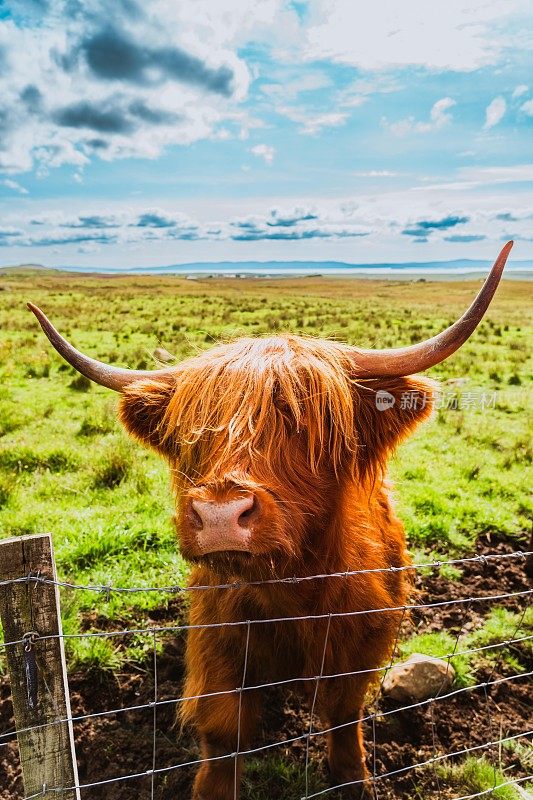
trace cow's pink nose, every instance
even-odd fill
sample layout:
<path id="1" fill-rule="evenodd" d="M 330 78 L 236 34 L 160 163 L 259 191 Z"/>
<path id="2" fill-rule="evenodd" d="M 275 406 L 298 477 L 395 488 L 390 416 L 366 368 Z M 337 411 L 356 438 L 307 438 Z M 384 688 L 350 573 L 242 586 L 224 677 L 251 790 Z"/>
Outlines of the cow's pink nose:
<path id="1" fill-rule="evenodd" d="M 258 512 L 257 500 L 252 493 L 232 499 L 223 501 L 212 501 L 192 500 L 190 508 L 193 526 L 196 530 L 198 544 L 203 553 L 219 551 L 250 551 L 251 525 Z"/>

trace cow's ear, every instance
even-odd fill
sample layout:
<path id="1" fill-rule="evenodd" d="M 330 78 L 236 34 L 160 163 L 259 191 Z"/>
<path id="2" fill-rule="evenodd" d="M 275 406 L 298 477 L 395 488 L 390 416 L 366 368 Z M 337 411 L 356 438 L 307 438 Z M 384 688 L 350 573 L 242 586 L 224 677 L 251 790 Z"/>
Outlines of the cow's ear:
<path id="1" fill-rule="evenodd" d="M 175 380 L 169 377 L 138 381 L 126 388 L 122 394 L 119 407 L 119 418 L 129 433 L 143 444 L 152 448 L 165 455 L 170 455 L 171 447 L 165 436 L 165 428 L 164 421 L 166 412 L 176 387 Z"/>
<path id="2" fill-rule="evenodd" d="M 361 463 L 372 469 L 375 464 L 383 466 L 398 444 L 410 434 L 423 421 L 432 414 L 437 383 L 420 375 L 399 378 L 384 378 L 359 381 L 357 385 L 355 411 L 358 440 L 363 449 L 359 457 Z"/>

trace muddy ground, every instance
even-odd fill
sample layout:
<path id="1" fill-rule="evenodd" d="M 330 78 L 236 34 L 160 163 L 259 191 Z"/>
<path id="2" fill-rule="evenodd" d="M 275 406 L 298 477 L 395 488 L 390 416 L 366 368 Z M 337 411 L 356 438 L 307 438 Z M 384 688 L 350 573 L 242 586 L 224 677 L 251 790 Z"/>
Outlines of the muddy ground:
<path id="1" fill-rule="evenodd" d="M 469 692 L 425 706 L 376 718 L 374 748 L 372 723 L 365 726 L 369 768 L 376 776 L 422 762 L 442 753 L 449 753 L 531 729 L 531 686 L 523 679 Z M 76 721 L 74 727 L 81 785 L 151 770 L 153 752 L 153 710 L 149 708 Z M 153 669 L 149 663 L 142 669 L 133 667 L 113 677 L 78 673 L 70 676 L 72 714 L 77 716 L 150 703 L 154 695 Z M 419 602 L 429 603 L 469 596 L 507 593 L 532 588 L 521 559 L 465 564 L 462 578 L 455 582 L 440 576 L 418 577 Z M 261 733 L 255 746 L 299 736 L 309 728 L 309 715 L 295 694 L 274 689 L 268 693 Z M 415 612 L 404 633 L 446 629 L 453 634 L 479 627 L 490 608 L 488 603 L 473 603 L 468 606 L 449 606 Z M 156 764 L 159 769 L 194 761 L 199 755 L 192 735 L 180 732 L 174 728 L 175 703 L 157 707 Z M 419 771 L 410 770 L 376 783 L 378 800 L 407 800 L 411 798 L 451 798 L 458 795 L 444 785 L 432 768 Z M 275 770 L 261 768 L 266 755 L 258 754 L 248 769 L 244 797 L 254 800 L 254 786 L 262 785 L 260 796 L 273 800 L 295 800 L 303 795 L 300 787 L 293 787 Z M 181 693 L 183 639 L 168 642 L 157 664 L 159 701 L 176 699 Z M 151 778 L 141 777 L 82 789 L 82 800 L 141 800 L 152 796 Z M 19 800 L 23 797 L 16 740 L 4 739 L 0 746 L 0 800 Z M 195 769 L 184 765 L 156 776 L 153 797 L 159 800 L 187 800 Z M 480 750 L 494 763 L 500 760 L 508 780 L 528 774 L 519 756 L 497 748 Z M 0 734 L 14 728 L 8 680 L 0 680 Z M 306 745 L 302 740 L 276 748 L 274 752 L 289 763 L 304 765 Z M 517 543 L 488 536 L 478 542 L 477 553 L 512 552 Z M 325 780 L 325 746 L 321 736 L 311 742 L 310 753 L 318 780 Z M 480 682 L 513 673 L 499 661 L 479 668 L 475 678 Z M 150 613 L 153 625 L 174 624 L 181 608 L 171 603 L 168 609 Z M 528 598 L 515 598 L 498 603 L 511 610 L 522 612 Z M 518 644 L 513 651 L 528 672 L 533 665 Z M 377 708 L 382 712 L 392 710 L 395 706 L 381 697 Z M 333 800 L 334 792 L 324 795 Z"/>

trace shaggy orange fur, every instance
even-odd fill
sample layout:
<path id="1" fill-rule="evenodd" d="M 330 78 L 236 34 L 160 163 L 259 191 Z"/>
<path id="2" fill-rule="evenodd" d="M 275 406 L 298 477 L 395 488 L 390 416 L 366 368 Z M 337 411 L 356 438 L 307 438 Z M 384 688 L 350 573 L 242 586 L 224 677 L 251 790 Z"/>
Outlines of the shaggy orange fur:
<path id="1" fill-rule="evenodd" d="M 212 586 L 232 580 L 246 581 L 403 566 L 409 563 L 402 526 L 393 511 L 386 486 L 385 465 L 396 445 L 430 414 L 434 384 L 422 377 L 362 380 L 354 377 L 354 350 L 342 344 L 294 336 L 281 336 L 264 339 L 243 339 L 219 346 L 177 366 L 171 377 L 140 381 L 127 388 L 121 402 L 121 418 L 129 432 L 168 458 L 177 499 L 177 525 L 182 553 L 196 563 L 191 584 Z M 203 758 L 226 756 L 250 746 L 258 720 L 261 699 L 259 690 L 237 692 L 235 687 L 316 676 L 322 672 L 326 676 L 379 668 L 391 653 L 402 612 L 374 610 L 405 605 L 410 581 L 405 571 L 317 579 L 295 584 L 273 584 L 204 590 L 192 593 L 190 618 L 193 625 L 187 643 L 185 696 L 193 698 L 182 703 L 182 721 L 196 726 Z M 335 784 L 367 778 L 360 724 L 365 693 L 375 673 L 343 677 L 324 677 L 319 683 L 315 706 L 325 727 L 343 726 L 328 734 L 328 761 Z M 252 529 L 250 552 L 200 554 L 184 508 L 192 499 L 225 500 L 252 491 L 262 510 Z M 193 789 L 193 800 L 233 800 L 241 767 L 240 757 L 216 759 L 201 765 Z M 395 402 L 383 411 L 376 407 L 376 391 L 390 392 Z M 302 692 L 313 696 L 315 681 L 300 681 Z M 320 619 L 288 619 L 313 616 Z"/>

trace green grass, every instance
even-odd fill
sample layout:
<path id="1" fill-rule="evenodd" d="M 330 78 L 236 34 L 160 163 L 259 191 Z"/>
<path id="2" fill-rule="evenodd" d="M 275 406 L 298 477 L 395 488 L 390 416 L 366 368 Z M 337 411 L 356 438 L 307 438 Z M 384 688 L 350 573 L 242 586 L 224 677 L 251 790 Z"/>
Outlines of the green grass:
<path id="1" fill-rule="evenodd" d="M 246 760 L 243 778 L 242 795 L 242 800 L 299 800 L 306 792 L 306 781 L 305 770 L 303 766 L 278 756 L 274 756 L 267 759 L 258 759 L 250 758 Z M 325 789 L 328 784 L 311 759 L 308 770 L 308 792 L 316 792 Z M 273 795 L 273 784 L 275 788 Z"/>
<path id="2" fill-rule="evenodd" d="M 499 800 L 520 800 L 520 796 L 515 787 L 511 785 L 502 785 L 513 779 L 511 775 L 506 775 L 500 770 L 496 768 L 485 758 L 467 757 L 462 763 L 451 765 L 439 766 L 437 770 L 440 777 L 463 794 L 464 792 L 475 793 L 494 788 L 490 796 Z"/>
<path id="3" fill-rule="evenodd" d="M 529 775 L 533 774 L 533 748 L 530 742 L 525 742 L 518 740 L 511 740 L 502 743 L 502 746 L 505 751 L 520 758 L 524 768 Z M 529 784 L 530 791 L 533 788 L 533 780 Z"/>

